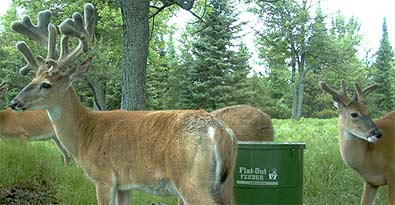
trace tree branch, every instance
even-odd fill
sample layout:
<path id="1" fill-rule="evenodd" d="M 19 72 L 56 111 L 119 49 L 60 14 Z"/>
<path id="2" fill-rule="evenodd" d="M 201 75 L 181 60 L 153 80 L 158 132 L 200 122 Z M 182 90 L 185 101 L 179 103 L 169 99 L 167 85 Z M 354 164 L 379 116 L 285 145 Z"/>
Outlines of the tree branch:
<path id="1" fill-rule="evenodd" d="M 188 10 L 189 12 L 190 8 L 191 10 L 195 2 L 195 0 L 168 0 L 171 2 L 176 4 L 185 10 Z M 167 0 L 166 2 L 168 2 Z"/>
<path id="2" fill-rule="evenodd" d="M 195 24 L 201 22 L 207 23 L 203 20 L 204 15 L 205 16 L 207 8 L 207 0 L 205 0 L 204 5 L 203 13 L 201 17 L 197 16 L 194 12 L 190 11 L 191 14 L 197 18 L 198 18 L 199 21 L 191 23 L 191 24 Z"/>
<path id="3" fill-rule="evenodd" d="M 278 45 L 277 42 L 273 41 L 270 39 L 266 37 L 267 36 L 261 33 L 253 27 L 250 27 L 252 30 L 262 38 L 264 39 L 272 45 L 273 47 L 278 48 L 280 47 Z"/>
<path id="4" fill-rule="evenodd" d="M 167 2 L 163 2 L 163 6 L 162 7 L 150 6 L 151 7 L 157 9 L 157 11 L 153 13 L 153 14 L 149 16 L 149 19 L 153 18 L 163 10 L 168 7 L 172 5 L 172 3 L 170 2 L 165 1 Z"/>
<path id="5" fill-rule="evenodd" d="M 98 103 L 97 99 L 96 95 L 97 96 L 96 92 L 94 88 L 94 87 L 90 81 L 86 79 L 86 80 L 88 84 L 88 85 L 92 91 L 93 92 L 94 100 L 94 101 L 96 105 L 99 110 L 103 110 L 103 109 L 99 103 Z"/>
<path id="6" fill-rule="evenodd" d="M 156 15 L 152 16 L 152 25 L 149 37 L 148 41 L 150 42 L 152 38 L 154 30 L 155 24 L 155 16 Z"/>

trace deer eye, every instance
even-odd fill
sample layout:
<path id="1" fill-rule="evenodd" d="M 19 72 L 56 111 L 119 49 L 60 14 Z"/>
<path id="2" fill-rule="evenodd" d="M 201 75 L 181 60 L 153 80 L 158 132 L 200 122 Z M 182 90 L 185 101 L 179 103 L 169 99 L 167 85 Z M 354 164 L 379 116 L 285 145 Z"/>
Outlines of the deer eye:
<path id="1" fill-rule="evenodd" d="M 353 112 L 355 113 L 351 113 L 351 117 L 354 118 L 358 117 L 359 115 L 360 114 Z"/>
<path id="2" fill-rule="evenodd" d="M 52 87 L 52 85 L 48 83 L 44 82 L 41 84 L 41 88 L 48 89 Z"/>

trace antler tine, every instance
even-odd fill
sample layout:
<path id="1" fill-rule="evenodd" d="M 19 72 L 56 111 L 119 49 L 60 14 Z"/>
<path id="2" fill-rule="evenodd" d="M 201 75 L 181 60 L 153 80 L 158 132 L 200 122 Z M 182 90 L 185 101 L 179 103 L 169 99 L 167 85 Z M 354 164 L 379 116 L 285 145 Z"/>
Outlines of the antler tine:
<path id="1" fill-rule="evenodd" d="M 48 50 L 46 59 L 55 59 L 56 55 L 56 39 L 57 29 L 55 25 L 51 24 L 49 24 L 48 27 L 48 45 Z"/>
<path id="2" fill-rule="evenodd" d="M 362 90 L 359 84 L 360 83 L 355 83 L 355 92 L 353 98 L 353 100 L 362 101 L 364 100 L 364 98 Z M 357 97 L 356 99 L 354 98 Z"/>
<path id="3" fill-rule="evenodd" d="M 22 34 L 26 36 L 30 39 L 39 42 L 40 44 L 48 49 L 47 56 L 47 60 L 55 58 L 56 54 L 56 33 L 57 31 L 56 26 L 50 23 L 52 13 L 48 10 L 44 11 L 40 11 L 37 16 L 37 26 L 33 25 L 29 16 L 24 16 L 21 21 L 15 21 L 11 24 L 11 28 L 15 31 Z M 38 57 L 39 61 L 34 58 L 32 53 L 29 47 L 24 42 L 20 42 L 16 44 L 19 51 L 24 55 L 27 65 L 21 68 L 19 73 L 22 75 L 26 75 L 29 71 L 34 69 L 37 70 L 39 66 L 45 63 L 45 60 L 40 56 Z"/>
<path id="4" fill-rule="evenodd" d="M 378 88 L 378 84 L 373 84 L 368 86 L 362 90 L 363 95 L 366 97 L 369 93 Z"/>
<path id="5" fill-rule="evenodd" d="M 339 93 L 328 85 L 325 81 L 319 81 L 319 85 L 322 90 L 330 94 L 330 95 L 338 97 L 339 95 Z"/>
<path id="6" fill-rule="evenodd" d="M 84 13 L 85 14 L 84 16 L 85 28 L 87 32 L 88 35 L 87 42 L 88 40 L 87 45 L 91 42 L 93 36 L 93 32 L 95 24 L 95 19 L 94 8 L 92 4 L 88 4 L 85 6 Z M 84 51 L 87 52 L 88 50 L 88 48 L 84 48 Z"/>
<path id="7" fill-rule="evenodd" d="M 37 70 L 39 66 L 39 65 L 35 58 L 34 58 L 30 48 L 28 46 L 25 42 L 18 42 L 16 45 L 17 49 L 22 53 L 27 63 L 25 66 L 20 69 L 20 74 L 24 76 L 25 75 L 31 70 Z"/>
<path id="8" fill-rule="evenodd" d="M 83 52 L 87 52 L 89 48 L 89 44 L 92 37 L 94 25 L 95 21 L 94 8 L 92 4 L 86 4 L 84 11 L 84 19 L 81 14 L 77 12 L 73 14 L 72 19 L 67 19 L 61 23 L 59 27 L 61 32 L 63 35 L 61 41 L 61 48 L 60 55 L 58 61 L 58 69 L 64 69 L 76 60 Z M 78 46 L 74 50 L 69 53 L 68 48 L 68 41 L 70 36 L 78 38 L 79 42 Z"/>
<path id="9" fill-rule="evenodd" d="M 341 92 L 337 91 L 329 86 L 325 81 L 320 81 L 319 84 L 320 88 L 324 91 L 330 94 L 336 100 L 338 100 L 344 103 L 346 103 L 348 99 L 347 95 L 345 91 L 345 83 L 342 79 L 341 84 Z"/>
<path id="10" fill-rule="evenodd" d="M 341 82 L 341 91 L 344 96 L 347 96 L 347 88 L 346 83 L 344 79 L 342 79 Z"/>
<path id="11" fill-rule="evenodd" d="M 48 26 L 50 22 L 51 14 L 52 13 L 48 10 L 44 10 L 46 11 L 41 11 L 38 13 L 37 20 L 38 21 L 37 26 L 33 25 L 29 16 L 24 16 L 21 21 L 15 21 L 11 24 L 11 28 L 15 31 L 24 35 L 28 37 L 29 39 L 34 40 L 38 42 L 43 46 L 47 46 L 48 38 Z"/>

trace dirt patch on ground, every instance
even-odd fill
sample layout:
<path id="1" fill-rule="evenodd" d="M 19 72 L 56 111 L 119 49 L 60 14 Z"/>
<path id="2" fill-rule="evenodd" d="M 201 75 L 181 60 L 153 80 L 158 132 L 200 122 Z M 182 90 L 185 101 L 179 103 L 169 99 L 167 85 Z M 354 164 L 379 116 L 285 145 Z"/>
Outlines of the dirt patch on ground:
<path id="1" fill-rule="evenodd" d="M 20 185 L 17 185 L 11 188 L 5 188 L 0 186 L 0 204 L 15 204 L 28 205 L 51 204 L 58 204 L 58 203 L 55 198 L 53 193 L 49 190 L 40 190 L 31 186 L 24 184 Z"/>

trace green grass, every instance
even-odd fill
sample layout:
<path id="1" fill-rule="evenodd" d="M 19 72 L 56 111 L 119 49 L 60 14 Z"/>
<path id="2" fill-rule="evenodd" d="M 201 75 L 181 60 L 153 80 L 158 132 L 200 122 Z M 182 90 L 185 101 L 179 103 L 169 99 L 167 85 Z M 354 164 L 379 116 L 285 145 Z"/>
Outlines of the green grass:
<path id="1" fill-rule="evenodd" d="M 337 138 L 336 119 L 303 119 L 298 122 L 290 120 L 273 120 L 276 136 L 276 141 L 301 142 L 306 143 L 304 166 L 304 204 L 359 204 L 363 183 L 359 175 L 345 165 L 340 156 Z M 45 203 L 76 204 L 96 204 L 94 187 L 84 174 L 82 170 L 74 165 L 65 167 L 61 157 L 51 141 L 43 142 L 28 143 L 18 142 L 0 142 L 0 188 L 5 190 L 22 185 L 43 193 L 47 199 Z M 155 197 L 135 190 L 132 197 L 133 204 L 149 205 L 153 202 L 161 202 L 169 205 L 176 204 L 176 197 L 163 198 Z M 386 189 L 380 188 L 375 204 L 386 204 Z"/>
<path id="2" fill-rule="evenodd" d="M 47 204 L 57 202 L 60 204 L 81 204 L 85 205 L 96 204 L 95 189 L 93 185 L 84 174 L 82 170 L 74 165 L 68 166 L 64 166 L 61 156 L 58 152 L 53 143 L 49 141 L 45 142 L 24 143 L 22 142 L 0 142 L 0 188 L 7 190 L 20 185 L 29 187 L 37 192 L 50 192 L 44 194 L 51 199 L 46 200 Z M 149 195 L 139 191 L 134 191 L 132 198 L 133 204 L 142 205 L 149 205 L 153 202 L 161 202 L 169 205 L 176 204 L 176 197 L 157 197 Z"/>

